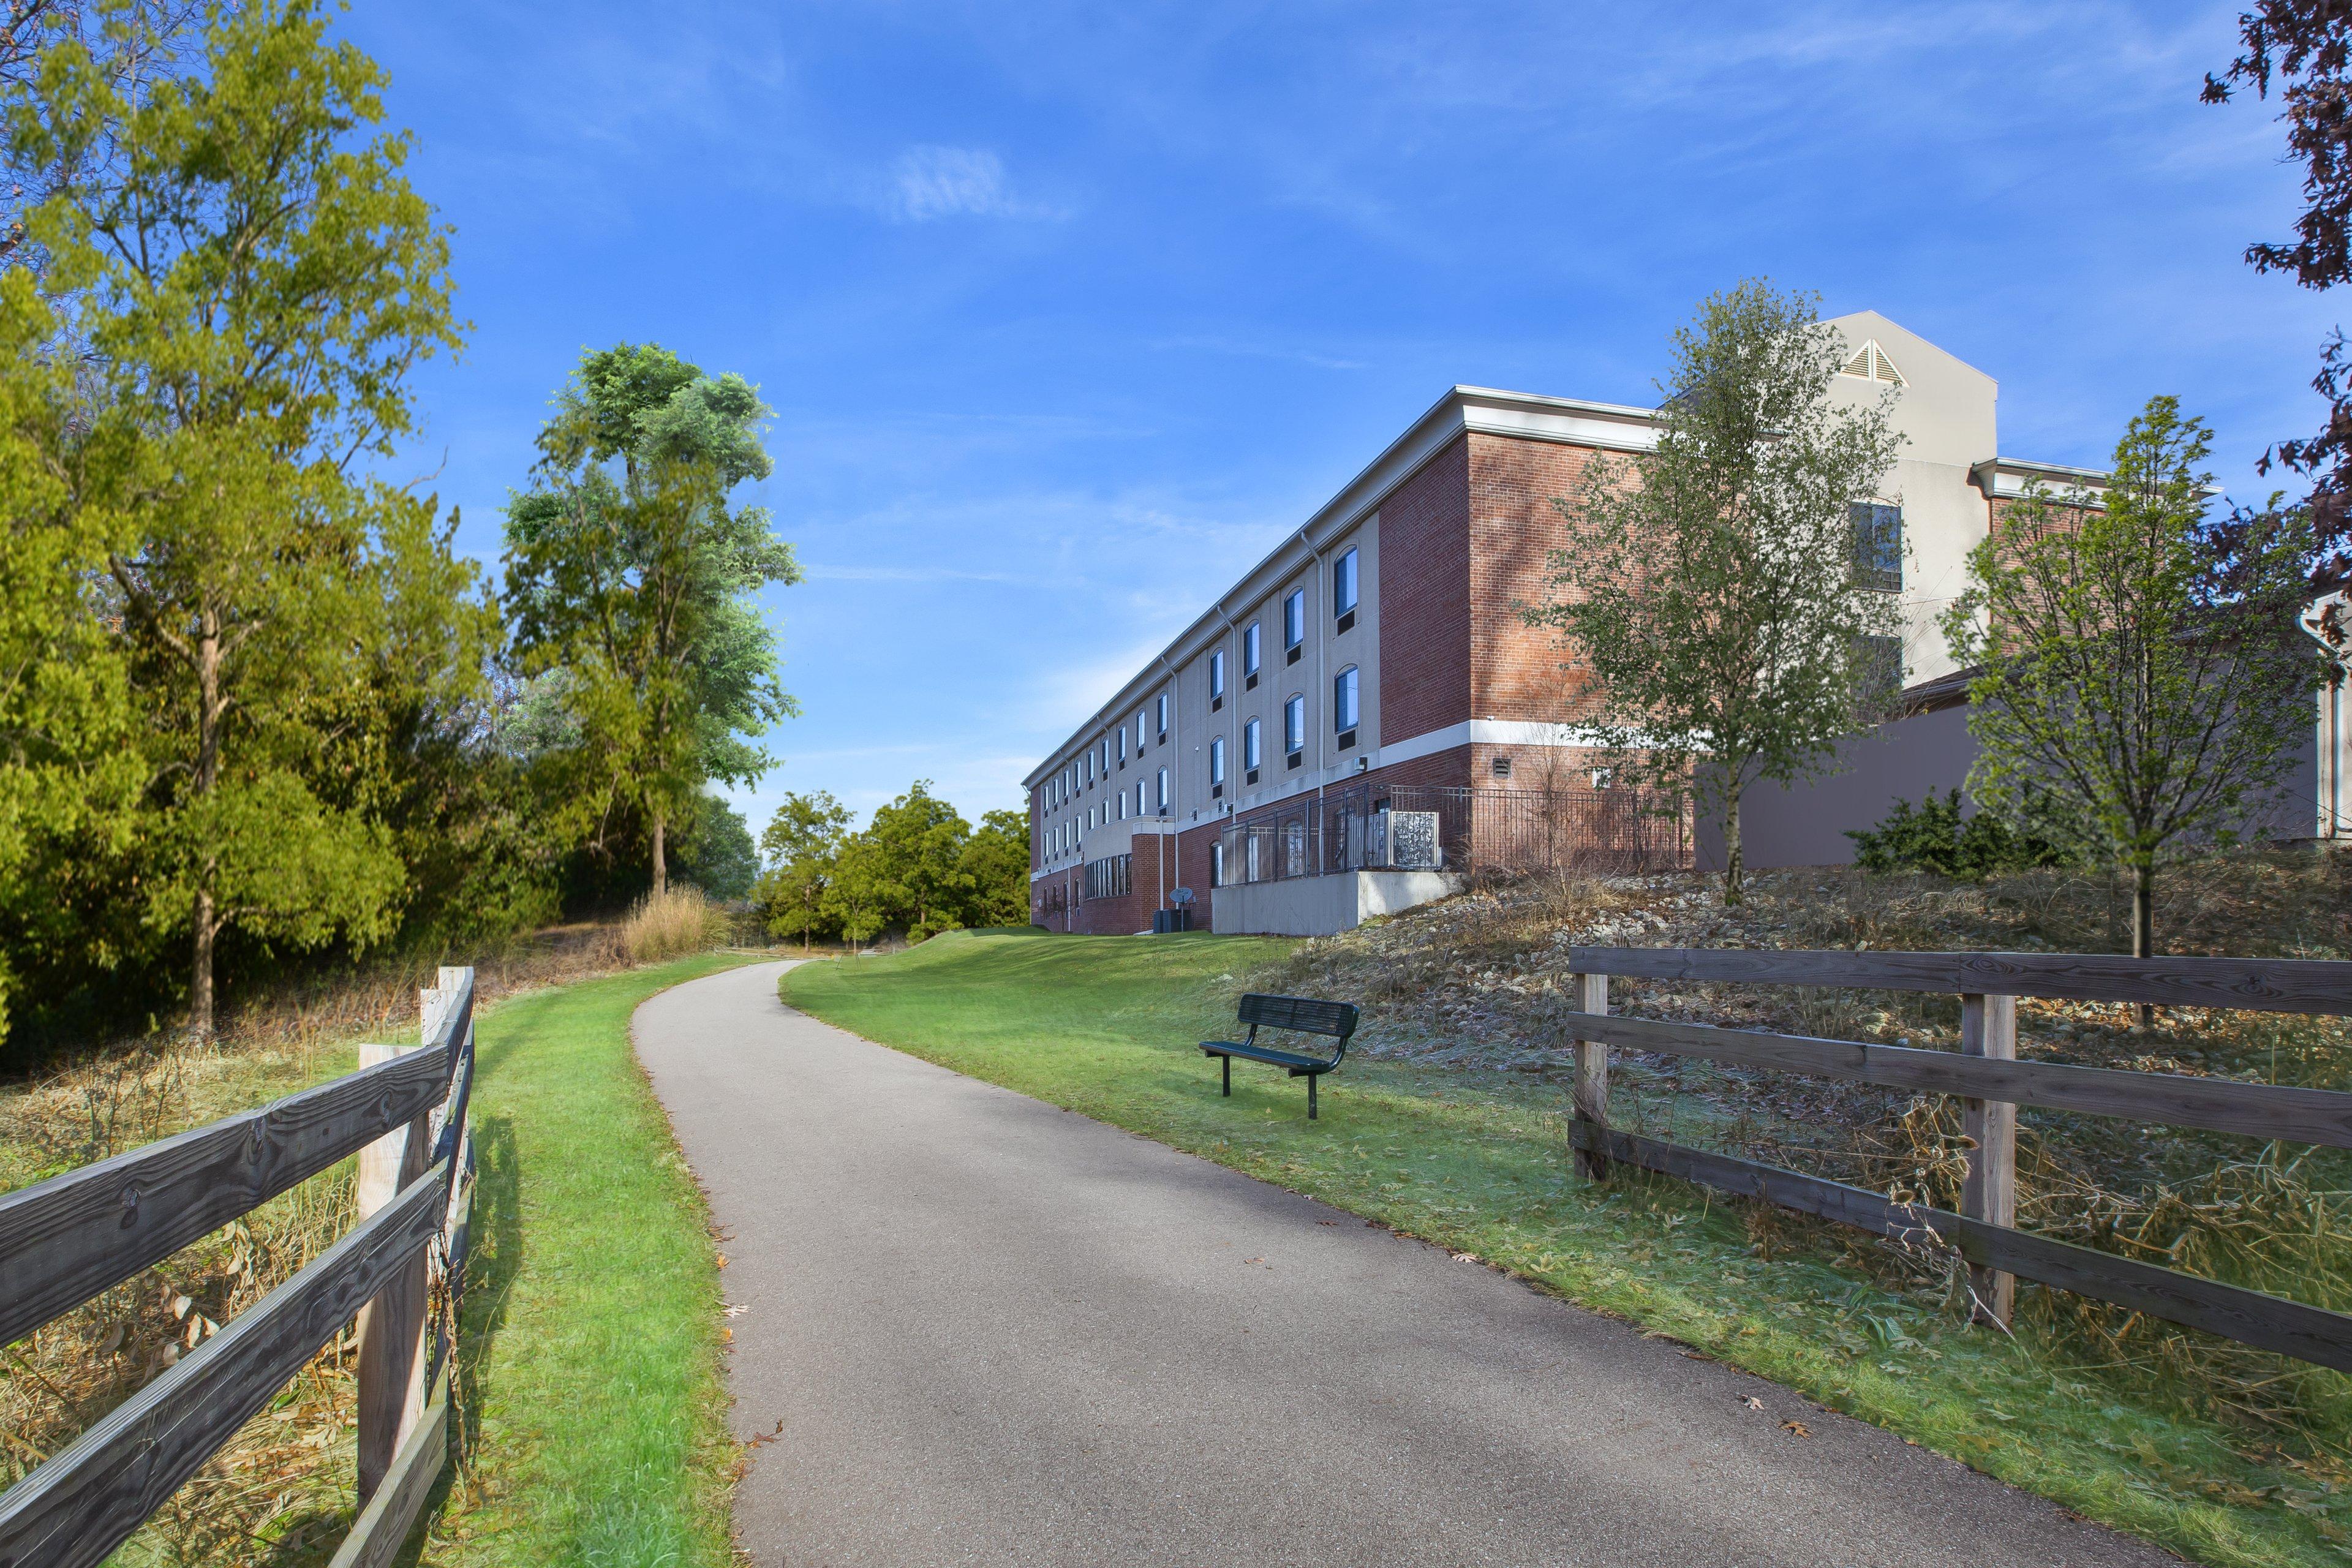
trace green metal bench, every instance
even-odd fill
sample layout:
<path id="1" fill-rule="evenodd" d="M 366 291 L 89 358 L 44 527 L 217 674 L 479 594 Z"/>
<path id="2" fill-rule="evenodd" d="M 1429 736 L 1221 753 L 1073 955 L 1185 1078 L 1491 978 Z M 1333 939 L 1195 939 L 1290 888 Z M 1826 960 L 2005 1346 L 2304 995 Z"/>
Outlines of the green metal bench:
<path id="1" fill-rule="evenodd" d="M 1325 1000 L 1248 993 L 1240 999 L 1237 1022 L 1249 1026 L 1246 1040 L 1202 1042 L 1201 1048 L 1206 1056 L 1223 1058 L 1223 1094 L 1231 1095 L 1231 1062 L 1235 1057 L 1285 1068 L 1292 1078 L 1306 1077 L 1308 1084 L 1308 1116 L 1311 1121 L 1318 1116 L 1317 1082 L 1320 1076 L 1339 1068 L 1360 1016 L 1354 1005 Z M 1256 1044 L 1260 1027 L 1330 1037 L 1336 1042 L 1332 1056 L 1325 1058 Z"/>

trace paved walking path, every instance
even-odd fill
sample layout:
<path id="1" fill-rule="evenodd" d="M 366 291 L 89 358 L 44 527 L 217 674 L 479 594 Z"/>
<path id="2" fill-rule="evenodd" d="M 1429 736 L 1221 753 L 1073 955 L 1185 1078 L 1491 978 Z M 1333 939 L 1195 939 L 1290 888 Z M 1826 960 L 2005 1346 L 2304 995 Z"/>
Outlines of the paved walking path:
<path id="1" fill-rule="evenodd" d="M 782 1436 L 756 1448 L 736 1505 L 741 1542 L 761 1565 L 903 1568 L 931 1564 L 1591 1564 L 1598 1568 L 1840 1568 L 1843 1565 L 2149 1565 L 2178 1561 L 1790 1394 L 1293 1194 L 835 1030 L 781 1005 L 773 963 L 704 978 L 651 999 L 635 1016 L 635 1042 L 729 1240 L 735 1431 Z"/>

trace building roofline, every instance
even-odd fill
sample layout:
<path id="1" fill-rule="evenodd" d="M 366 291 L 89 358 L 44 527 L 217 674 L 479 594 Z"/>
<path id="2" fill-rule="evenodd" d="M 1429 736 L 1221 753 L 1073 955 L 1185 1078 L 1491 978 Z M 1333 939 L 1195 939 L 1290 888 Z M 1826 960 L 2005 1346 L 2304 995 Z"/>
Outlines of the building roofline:
<path id="1" fill-rule="evenodd" d="M 2111 475 L 2104 470 L 2001 457 L 1980 460 L 1970 467 L 1970 479 L 1989 500 L 2017 500 L 2036 485 L 2062 495 L 2081 491 L 2093 498 L 2102 495 Z"/>
<path id="2" fill-rule="evenodd" d="M 1488 434 L 1624 451 L 1646 450 L 1655 444 L 1655 409 L 1459 384 L 1452 387 L 1299 527 L 1221 595 L 1159 654 L 1068 734 L 1023 781 L 1026 794 L 1092 742 L 1088 733 L 1147 698 L 1153 688 L 1231 623 L 1228 603 L 1253 601 L 1319 555 L 1320 546 L 1377 510 L 1388 496 L 1463 435 Z"/>

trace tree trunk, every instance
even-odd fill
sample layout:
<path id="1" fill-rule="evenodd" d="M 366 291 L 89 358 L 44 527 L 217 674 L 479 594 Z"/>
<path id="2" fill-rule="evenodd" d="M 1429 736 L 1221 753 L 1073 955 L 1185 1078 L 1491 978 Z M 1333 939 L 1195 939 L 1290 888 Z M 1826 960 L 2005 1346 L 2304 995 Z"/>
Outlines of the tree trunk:
<path id="1" fill-rule="evenodd" d="M 666 816 L 658 808 L 654 815 L 652 870 L 653 879 L 653 897 L 657 900 L 665 896 L 667 888 L 666 847 Z"/>
<path id="2" fill-rule="evenodd" d="M 214 1036 L 214 941 L 215 929 L 213 895 L 208 889 L 199 888 L 194 896 L 193 919 L 193 968 L 188 1029 L 193 1039 L 199 1044 L 209 1043 Z"/>
<path id="3" fill-rule="evenodd" d="M 2153 890 L 2154 870 L 2152 864 L 2143 862 L 2133 867 L 2133 957 L 2144 960 L 2153 956 Z M 2143 1003 L 2137 1008 L 2137 1021 L 2142 1028 L 2151 1027 L 2153 1024 L 2153 1005 Z"/>
<path id="4" fill-rule="evenodd" d="M 214 868 L 213 847 L 207 845 L 198 848 L 192 913 L 193 939 L 189 1031 L 197 1043 L 210 1043 L 215 1032 L 214 962 L 217 921 L 211 880 Z M 196 649 L 196 674 L 199 690 L 198 753 L 193 777 L 193 793 L 199 801 L 210 796 L 217 782 L 224 705 L 220 691 L 220 637 L 217 616 L 208 605 L 202 614 Z"/>
<path id="5" fill-rule="evenodd" d="M 1744 901 L 1743 876 L 1744 865 L 1740 820 L 1740 795 L 1735 790 L 1727 798 L 1725 814 L 1726 860 L 1724 901 L 1727 907 L 1741 905 Z"/>

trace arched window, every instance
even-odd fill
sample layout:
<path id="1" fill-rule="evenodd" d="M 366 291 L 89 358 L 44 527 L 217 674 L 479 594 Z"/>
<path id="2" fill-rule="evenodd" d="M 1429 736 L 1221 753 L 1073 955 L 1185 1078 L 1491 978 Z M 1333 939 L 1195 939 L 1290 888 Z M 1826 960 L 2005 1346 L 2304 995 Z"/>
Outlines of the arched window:
<path id="1" fill-rule="evenodd" d="M 1212 739 L 1209 753 L 1210 782 L 1213 792 L 1221 793 L 1225 780 L 1225 747 L 1223 736 Z"/>
<path id="2" fill-rule="evenodd" d="M 1254 717 L 1245 722 L 1243 731 L 1243 765 L 1245 770 L 1254 772 L 1262 765 L 1261 726 L 1259 720 Z"/>
<path id="3" fill-rule="evenodd" d="M 1333 698 L 1335 731 L 1343 734 L 1355 731 L 1358 727 L 1360 716 L 1360 673 L 1357 667 L 1350 666 L 1339 673 L 1334 681 Z"/>
<path id="4" fill-rule="evenodd" d="M 1293 694 L 1286 702 L 1284 709 L 1285 749 L 1290 755 L 1290 765 L 1296 766 L 1303 751 L 1306 727 L 1304 694 Z"/>

